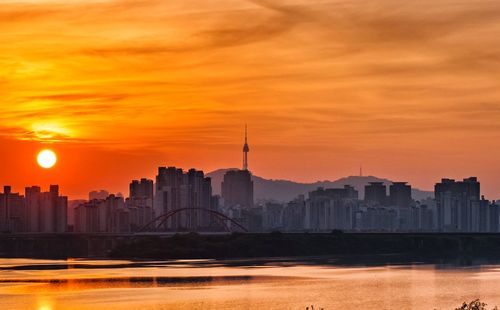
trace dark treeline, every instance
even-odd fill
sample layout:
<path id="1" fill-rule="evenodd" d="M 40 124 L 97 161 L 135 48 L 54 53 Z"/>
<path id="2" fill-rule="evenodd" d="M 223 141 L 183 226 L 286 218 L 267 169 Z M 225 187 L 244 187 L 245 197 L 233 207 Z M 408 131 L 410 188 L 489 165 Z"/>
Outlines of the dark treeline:
<path id="1" fill-rule="evenodd" d="M 177 235 L 167 238 L 157 238 L 151 237 L 120 244 L 110 252 L 110 256 L 116 258 L 214 258 L 218 259 L 237 258 L 312 256 L 339 255 L 371 255 L 394 254 L 424 257 L 452 257 L 460 255 L 466 255 L 474 257 L 500 257 L 500 235 L 438 235 L 386 234 L 345 234 L 337 232 L 330 234 L 284 234 L 280 233 L 260 234 L 238 234 L 211 236 L 206 235 L 190 234 Z"/>
<path id="2" fill-rule="evenodd" d="M 158 259 L 203 258 L 228 259 L 239 258 L 328 256 L 364 256 L 370 259 L 378 255 L 399 255 L 422 258 L 431 257 L 453 257 L 464 256 L 473 257 L 500 258 L 500 234 L 353 234 L 336 231 L 328 234 L 305 233 L 289 234 L 280 233 L 256 234 L 237 233 L 224 235 L 203 235 L 192 233 L 167 236 L 135 235 L 128 236 L 63 234 L 38 236 L 0 235 L 0 257 L 63 258 L 89 258 Z"/>

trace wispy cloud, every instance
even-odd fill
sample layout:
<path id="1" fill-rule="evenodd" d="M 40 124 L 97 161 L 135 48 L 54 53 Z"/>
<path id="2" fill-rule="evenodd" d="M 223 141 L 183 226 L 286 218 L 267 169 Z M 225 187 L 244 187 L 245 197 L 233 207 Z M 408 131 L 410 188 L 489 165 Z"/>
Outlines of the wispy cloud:
<path id="1" fill-rule="evenodd" d="M 461 2 L 451 1 L 398 1 L 384 0 L 367 3 L 363 1 L 201 1 L 110 1 L 55 1 L 11 2 L 0 7 L 0 27 L 4 30 L 0 40 L 0 89 L 2 93 L 0 116 L 5 136 L 15 127 L 11 137 L 36 137 L 31 128 L 37 122 L 56 123 L 72 134 L 54 137 L 58 141 L 81 140 L 101 145 L 166 148 L 183 140 L 188 144 L 201 144 L 208 140 L 235 141 L 233 130 L 245 122 L 257 123 L 262 132 L 272 130 L 275 135 L 262 138 L 262 142 L 282 144 L 293 136 L 294 141 L 310 145 L 319 145 L 327 137 L 346 147 L 354 140 L 363 141 L 367 149 L 385 142 L 385 135 L 398 135 L 402 142 L 408 134 L 419 137 L 405 142 L 424 146 L 439 133 L 453 138 L 457 135 L 474 136 L 479 144 L 487 145 L 500 130 L 493 121 L 499 116 L 500 92 L 496 90 L 499 67 L 500 44 L 495 39 L 500 33 L 500 5 L 490 1 Z"/>

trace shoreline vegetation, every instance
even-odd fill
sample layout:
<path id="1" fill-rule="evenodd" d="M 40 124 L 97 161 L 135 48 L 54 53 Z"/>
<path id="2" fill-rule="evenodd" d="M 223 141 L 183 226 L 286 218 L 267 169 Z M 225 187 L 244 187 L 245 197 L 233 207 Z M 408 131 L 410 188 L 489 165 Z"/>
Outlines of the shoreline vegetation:
<path id="1" fill-rule="evenodd" d="M 487 304 L 483 302 L 478 299 L 477 299 L 467 303 L 468 302 L 463 302 L 462 306 L 454 309 L 456 310 L 489 310 L 489 308 L 487 308 Z M 490 309 L 492 310 L 498 310 L 498 307 L 496 306 L 492 308 Z"/>
<path id="2" fill-rule="evenodd" d="M 210 235 L 191 233 L 158 236 L 152 235 L 134 235 L 120 236 L 94 234 L 86 235 L 73 234 L 45 235 L 0 235 L 0 257 L 47 258 L 115 258 L 132 260 L 163 259 L 245 259 L 283 257 L 349 257 L 348 262 L 354 262 L 356 257 L 361 259 L 360 263 L 391 263 L 407 257 L 413 261 L 428 261 L 434 259 L 482 259 L 500 262 L 500 234 L 416 234 L 345 233 L 335 231 L 331 233 L 282 233 L 278 232 L 257 234 L 249 233 L 241 233 Z"/>
<path id="3" fill-rule="evenodd" d="M 370 256 L 405 256 L 427 258 L 444 258 L 471 257 L 500 258 L 500 235 L 486 236 L 455 236 L 434 234 L 430 235 L 395 234 L 346 234 L 339 232 L 333 232 L 329 234 L 285 234 L 277 232 L 266 234 L 236 234 L 217 236 L 200 235 L 195 233 L 177 234 L 167 238 L 157 238 L 153 237 L 134 240 L 120 244 L 109 252 L 109 257 L 114 258 L 160 259 L 191 258 L 231 259 L 238 258 L 327 256 L 329 255 L 366 257 L 369 261 Z"/>
<path id="4" fill-rule="evenodd" d="M 458 307 L 453 310 L 498 310 L 498 307 L 496 306 L 492 308 L 488 308 L 486 303 L 482 302 L 479 298 L 470 302 L 463 302 L 463 304 L 459 307 Z M 321 307 L 316 307 L 313 305 L 309 306 L 306 306 L 305 310 L 326 310 L 325 308 Z M 436 310 L 438 309 L 433 309 Z"/>

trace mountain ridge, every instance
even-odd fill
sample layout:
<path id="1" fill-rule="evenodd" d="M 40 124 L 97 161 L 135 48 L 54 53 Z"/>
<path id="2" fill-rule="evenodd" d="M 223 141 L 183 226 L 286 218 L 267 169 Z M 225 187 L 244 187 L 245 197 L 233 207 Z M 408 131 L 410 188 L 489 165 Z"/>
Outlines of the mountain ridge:
<path id="1" fill-rule="evenodd" d="M 282 179 L 268 179 L 255 175 L 251 175 L 254 182 L 254 194 L 255 200 L 274 200 L 284 202 L 291 201 L 299 195 L 303 194 L 307 196 L 308 192 L 314 190 L 319 187 L 330 188 L 340 188 L 346 185 L 351 185 L 357 189 L 361 200 L 364 196 L 364 186 L 370 182 L 382 182 L 387 185 L 392 184 L 393 180 L 371 176 L 348 176 L 333 181 L 327 180 L 305 183 Z M 227 168 L 225 169 L 220 169 L 207 173 L 206 176 L 212 178 L 212 186 L 214 194 L 221 194 L 221 183 L 226 172 L 232 170 L 238 170 L 235 168 Z M 416 188 L 412 188 L 412 196 L 416 201 L 435 196 L 433 192 L 421 190 Z"/>

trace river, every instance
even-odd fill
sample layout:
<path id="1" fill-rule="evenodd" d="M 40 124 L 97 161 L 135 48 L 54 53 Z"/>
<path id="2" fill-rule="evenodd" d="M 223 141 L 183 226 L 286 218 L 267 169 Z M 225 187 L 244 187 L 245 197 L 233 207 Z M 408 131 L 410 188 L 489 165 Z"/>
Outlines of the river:
<path id="1" fill-rule="evenodd" d="M 142 262 L 99 260 L 56 260 L 0 259 L 0 310 L 19 309 L 52 310 L 79 309 L 97 310 L 102 309 L 156 309 L 305 309 L 313 304 L 315 309 L 453 309 L 463 302 L 479 298 L 491 306 L 500 305 L 500 265 L 490 264 L 433 264 L 423 263 L 380 265 L 346 264 L 347 258 L 340 262 L 333 260 L 296 260 L 292 259 L 227 261 L 201 260 L 154 261 Z"/>

